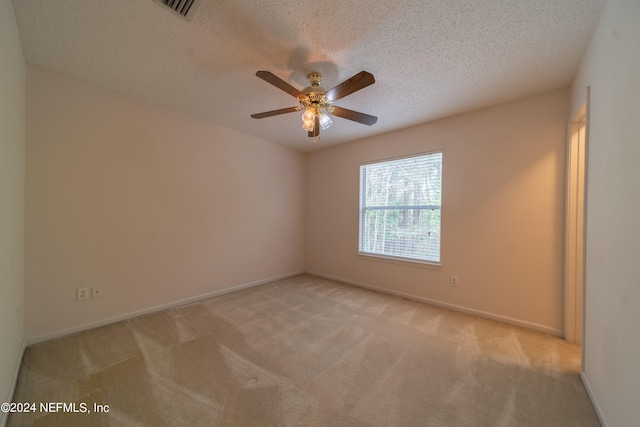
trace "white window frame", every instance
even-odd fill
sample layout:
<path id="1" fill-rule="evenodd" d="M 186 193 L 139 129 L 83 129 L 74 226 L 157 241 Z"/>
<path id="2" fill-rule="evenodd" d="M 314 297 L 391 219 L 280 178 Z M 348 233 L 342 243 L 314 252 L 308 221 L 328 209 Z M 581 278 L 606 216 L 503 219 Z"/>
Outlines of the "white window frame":
<path id="1" fill-rule="evenodd" d="M 442 216 L 442 179 L 443 157 L 442 150 L 428 152 L 365 163 L 360 165 L 359 176 L 360 183 L 359 188 L 359 222 L 358 255 L 370 257 L 381 258 L 386 260 L 416 263 L 434 266 L 441 266 Z M 365 251 L 363 238 L 365 230 L 367 212 L 373 210 L 409 210 L 413 211 L 418 210 L 433 210 L 435 209 L 439 210 L 440 215 L 439 228 L 433 232 L 437 232 L 437 257 L 427 255 L 423 256 L 408 254 L 404 256 L 383 251 Z M 366 188 L 366 180 L 363 175 L 367 171 L 372 172 L 369 166 L 387 163 L 394 163 L 401 165 L 403 161 L 407 161 L 422 157 L 427 158 L 426 168 L 429 168 L 430 164 L 434 160 L 429 157 L 439 158 L 440 181 L 439 196 L 436 197 L 439 203 L 399 205 L 371 204 L 367 205 Z"/>

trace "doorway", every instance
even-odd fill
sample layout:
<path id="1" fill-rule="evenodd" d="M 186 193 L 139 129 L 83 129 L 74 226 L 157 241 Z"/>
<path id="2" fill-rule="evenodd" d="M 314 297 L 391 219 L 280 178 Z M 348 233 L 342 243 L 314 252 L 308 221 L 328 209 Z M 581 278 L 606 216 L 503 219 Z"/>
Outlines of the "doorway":
<path id="1" fill-rule="evenodd" d="M 585 97 L 571 116 L 568 126 L 566 201 L 565 236 L 565 284 L 564 323 L 565 340 L 582 345 L 584 333 L 585 255 L 585 240 L 586 182 L 588 127 L 588 115 L 589 87 Z"/>

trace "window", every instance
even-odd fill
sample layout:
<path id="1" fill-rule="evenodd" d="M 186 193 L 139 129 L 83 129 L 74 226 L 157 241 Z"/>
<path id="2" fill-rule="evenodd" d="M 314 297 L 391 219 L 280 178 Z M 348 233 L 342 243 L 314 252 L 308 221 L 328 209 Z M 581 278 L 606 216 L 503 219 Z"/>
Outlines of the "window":
<path id="1" fill-rule="evenodd" d="M 440 263 L 441 198 L 442 186 L 442 151 L 427 154 L 362 165 L 360 167 L 360 218 L 359 253 L 424 262 Z"/>

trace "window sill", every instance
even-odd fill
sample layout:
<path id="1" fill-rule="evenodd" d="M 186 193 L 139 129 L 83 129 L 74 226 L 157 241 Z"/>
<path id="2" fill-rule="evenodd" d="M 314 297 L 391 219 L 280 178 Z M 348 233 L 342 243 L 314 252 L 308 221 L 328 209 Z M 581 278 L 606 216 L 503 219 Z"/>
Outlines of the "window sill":
<path id="1" fill-rule="evenodd" d="M 441 270 L 443 264 L 433 262 L 416 260 L 408 258 L 394 257 L 381 255 L 368 253 L 358 252 L 357 256 L 365 260 L 374 261 L 379 261 L 408 266 L 419 268 L 423 268 L 437 270 Z"/>

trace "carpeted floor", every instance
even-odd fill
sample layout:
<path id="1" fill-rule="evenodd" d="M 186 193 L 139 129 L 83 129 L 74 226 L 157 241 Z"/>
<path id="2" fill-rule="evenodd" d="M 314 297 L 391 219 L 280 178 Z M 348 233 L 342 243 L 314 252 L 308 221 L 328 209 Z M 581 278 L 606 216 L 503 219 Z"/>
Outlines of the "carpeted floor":
<path id="1" fill-rule="evenodd" d="M 26 348 L 14 401 L 38 404 L 36 413 L 10 414 L 8 426 L 425 426 L 600 426 L 597 417 L 579 377 L 579 348 L 556 337 L 308 275 L 303 275 L 95 329 Z M 43 412 L 38 405 L 48 402 L 75 403 L 77 412 Z M 94 403 L 108 406 L 108 412 L 94 412 Z"/>

